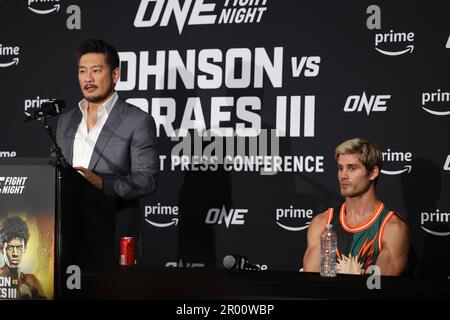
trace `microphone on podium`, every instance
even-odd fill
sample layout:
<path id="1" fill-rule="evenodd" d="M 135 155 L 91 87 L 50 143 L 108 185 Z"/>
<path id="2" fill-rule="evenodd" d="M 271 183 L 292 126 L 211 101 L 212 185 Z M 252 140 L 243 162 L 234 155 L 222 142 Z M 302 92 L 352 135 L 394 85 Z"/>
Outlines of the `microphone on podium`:
<path id="1" fill-rule="evenodd" d="M 228 270 L 231 271 L 237 272 L 244 271 L 259 271 L 260 267 L 257 265 L 251 264 L 249 263 L 247 257 L 232 254 L 224 257 L 223 262 L 224 267 Z"/>
<path id="2" fill-rule="evenodd" d="M 25 122 L 32 120 L 38 120 L 45 116 L 49 118 L 52 118 L 60 114 L 65 107 L 65 102 L 62 100 L 53 99 L 46 101 L 42 102 L 40 108 L 35 109 L 31 113 L 24 121 Z"/>

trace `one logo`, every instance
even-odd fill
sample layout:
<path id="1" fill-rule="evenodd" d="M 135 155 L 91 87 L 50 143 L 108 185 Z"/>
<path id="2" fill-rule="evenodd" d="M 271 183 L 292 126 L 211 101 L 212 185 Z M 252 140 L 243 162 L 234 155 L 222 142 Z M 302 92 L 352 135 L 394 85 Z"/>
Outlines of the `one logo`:
<path id="1" fill-rule="evenodd" d="M 449 37 L 446 44 L 446 48 L 450 49 L 450 35 Z"/>
<path id="2" fill-rule="evenodd" d="M 177 226 L 178 222 L 178 217 L 171 217 L 174 216 L 178 216 L 179 207 L 175 206 L 162 206 L 159 202 L 157 205 L 151 206 L 145 206 L 145 221 L 150 224 L 154 226 L 159 228 L 163 228 L 173 226 Z M 162 222 L 158 220 L 164 219 L 166 220 L 170 219 L 170 221 Z M 153 221 L 156 219 L 158 222 Z M 152 218 L 152 220 L 149 219 Z"/>
<path id="3" fill-rule="evenodd" d="M 421 228 L 426 232 L 435 236 L 450 236 L 450 228 L 449 224 L 450 212 L 441 212 L 438 208 L 433 212 L 421 212 Z M 431 231 L 430 224 L 434 226 Z M 427 227 L 424 226 L 426 223 Z"/>
<path id="4" fill-rule="evenodd" d="M 29 99 L 25 99 L 24 104 L 24 111 L 25 115 L 30 116 L 31 114 L 31 110 L 40 108 L 42 103 L 47 101 L 50 100 L 45 98 L 43 99 L 38 96 L 37 97 L 33 99 L 34 98 Z"/>
<path id="5" fill-rule="evenodd" d="M 410 173 L 412 169 L 412 165 L 410 164 L 412 161 L 412 152 L 395 152 L 388 149 L 386 150 L 388 151 L 382 152 L 382 157 L 384 165 L 390 166 L 391 163 L 395 163 L 396 169 L 387 170 L 386 168 L 381 170 L 381 173 L 388 175 L 399 175 L 405 173 Z M 400 165 L 397 164 L 400 163 Z"/>
<path id="6" fill-rule="evenodd" d="M 344 112 L 360 112 L 364 109 L 369 116 L 371 112 L 383 112 L 387 110 L 387 102 L 391 97 L 391 95 L 372 95 L 368 98 L 365 92 L 361 95 L 353 95 L 348 97 L 345 104 L 344 108 Z"/>
<path id="7" fill-rule="evenodd" d="M 180 34 L 181 34 L 186 24 L 191 25 L 231 24 L 241 24 L 258 23 L 262 21 L 262 18 L 267 9 L 266 5 L 267 0 L 244 1 L 226 0 L 222 8 L 216 8 L 217 3 L 204 3 L 204 0 L 185 0 L 181 6 L 180 0 L 141 0 L 134 22 L 134 26 L 138 28 L 148 27 L 152 27 L 158 24 L 162 27 L 168 26 L 169 21 L 175 20 Z"/>
<path id="8" fill-rule="evenodd" d="M 19 55 L 20 47 L 16 46 L 4 46 L 4 45 L 0 43 L 0 67 L 4 68 L 19 64 L 19 57 L 12 57 L 6 60 L 9 60 L 5 62 L 2 61 L 5 60 L 1 57 L 6 56 L 17 56 Z"/>
<path id="9" fill-rule="evenodd" d="M 0 151 L 0 158 L 12 158 L 17 156 L 17 155 L 16 151 Z"/>
<path id="10" fill-rule="evenodd" d="M 443 116 L 450 115 L 450 107 L 448 104 L 450 103 L 450 92 L 443 92 L 439 89 L 435 92 L 428 92 L 422 93 L 422 109 L 431 114 L 439 116 Z M 448 106 L 444 107 L 436 104 L 436 102 L 440 104 L 444 103 Z M 427 106 L 429 103 L 433 103 L 433 107 L 431 108 Z M 449 110 L 444 109 L 446 108 Z"/>
<path id="11" fill-rule="evenodd" d="M 301 231 L 306 229 L 310 226 L 310 221 L 313 217 L 313 209 L 299 209 L 295 208 L 291 205 L 288 209 L 282 208 L 276 208 L 276 224 L 282 228 L 289 231 Z M 296 225 L 303 224 L 302 226 L 292 226 L 292 224 Z"/>
<path id="12" fill-rule="evenodd" d="M 13 177 L 10 176 L 6 177 L 0 177 L 0 194 L 12 194 L 16 195 L 18 194 L 22 194 L 25 188 L 28 177 L 19 177 L 15 176 Z"/>
<path id="13" fill-rule="evenodd" d="M 205 267 L 205 263 L 201 263 L 189 262 L 184 263 L 182 259 L 181 259 L 177 262 L 168 262 L 164 265 L 167 267 L 184 268 L 203 268 Z"/>
<path id="14" fill-rule="evenodd" d="M 37 14 L 49 14 L 54 12 L 58 12 L 60 8 L 60 4 L 53 4 L 51 8 L 48 8 L 48 5 L 50 5 L 55 2 L 59 2 L 59 0 L 28 0 L 28 9 L 33 12 Z M 48 4 L 46 9 L 36 8 L 35 4 L 42 4 L 40 3 Z"/>
<path id="15" fill-rule="evenodd" d="M 444 165 L 443 169 L 446 171 L 450 171 L 450 153 L 447 157 L 445 162 Z"/>
<path id="16" fill-rule="evenodd" d="M 225 223 L 226 228 L 229 228 L 230 225 L 244 225 L 245 223 L 244 214 L 248 213 L 248 209 L 231 209 L 228 211 L 224 205 L 221 209 L 217 208 L 211 208 L 208 212 L 205 221 L 206 224 L 220 224 Z"/>

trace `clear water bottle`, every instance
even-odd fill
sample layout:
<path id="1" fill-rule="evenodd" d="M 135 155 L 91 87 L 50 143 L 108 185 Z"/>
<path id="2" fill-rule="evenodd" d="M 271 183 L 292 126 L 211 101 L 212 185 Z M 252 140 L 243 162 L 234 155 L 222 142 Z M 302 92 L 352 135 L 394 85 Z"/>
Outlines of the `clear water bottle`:
<path id="1" fill-rule="evenodd" d="M 324 277 L 335 277 L 337 274 L 336 256 L 337 242 L 337 237 L 332 227 L 332 224 L 327 224 L 326 229 L 322 232 L 321 237 L 321 255 L 320 275 Z"/>

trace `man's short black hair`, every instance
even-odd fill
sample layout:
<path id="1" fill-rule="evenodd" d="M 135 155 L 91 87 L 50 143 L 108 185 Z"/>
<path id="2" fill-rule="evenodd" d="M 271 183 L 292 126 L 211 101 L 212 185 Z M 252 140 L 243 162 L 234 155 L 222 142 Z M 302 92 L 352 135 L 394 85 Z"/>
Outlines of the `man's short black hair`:
<path id="1" fill-rule="evenodd" d="M 29 237 L 29 230 L 27 225 L 25 221 L 19 217 L 11 217 L 7 218 L 0 232 L 0 240 L 2 244 L 10 241 L 16 238 L 20 238 L 24 240 L 25 244 L 27 244 Z"/>
<path id="2" fill-rule="evenodd" d="M 84 54 L 93 53 L 101 53 L 106 55 L 106 59 L 109 66 L 111 70 L 111 72 L 115 69 L 120 66 L 119 56 L 116 49 L 111 45 L 102 40 L 98 39 L 88 39 L 80 44 L 77 53 L 77 60 L 79 64 L 80 59 Z"/>

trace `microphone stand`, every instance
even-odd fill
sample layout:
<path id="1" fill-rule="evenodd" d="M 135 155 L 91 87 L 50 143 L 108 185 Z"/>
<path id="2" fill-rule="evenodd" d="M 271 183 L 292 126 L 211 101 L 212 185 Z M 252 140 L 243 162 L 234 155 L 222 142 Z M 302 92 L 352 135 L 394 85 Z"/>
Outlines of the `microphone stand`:
<path id="1" fill-rule="evenodd" d="M 48 116 L 44 116 L 40 119 L 42 119 L 44 126 L 44 127 L 48 133 L 52 142 L 52 151 L 55 152 L 56 158 L 57 159 L 50 160 L 49 164 L 59 169 L 63 169 L 68 167 L 69 166 L 62 153 L 61 149 L 58 144 L 55 137 L 51 127 L 49 126 L 48 121 Z"/>
<path id="2" fill-rule="evenodd" d="M 69 166 L 57 142 L 54 134 L 48 122 L 49 116 L 44 116 L 39 120 L 42 120 L 44 127 L 48 133 L 52 142 L 52 151 L 56 156 L 56 158 L 50 160 L 48 163 L 56 169 L 56 219 L 55 223 L 56 229 L 56 241 L 55 252 L 56 259 L 55 274 L 56 272 L 55 279 L 56 297 L 61 298 L 62 296 L 62 274 L 63 276 L 62 267 L 62 203 L 62 183 L 64 170 Z"/>

